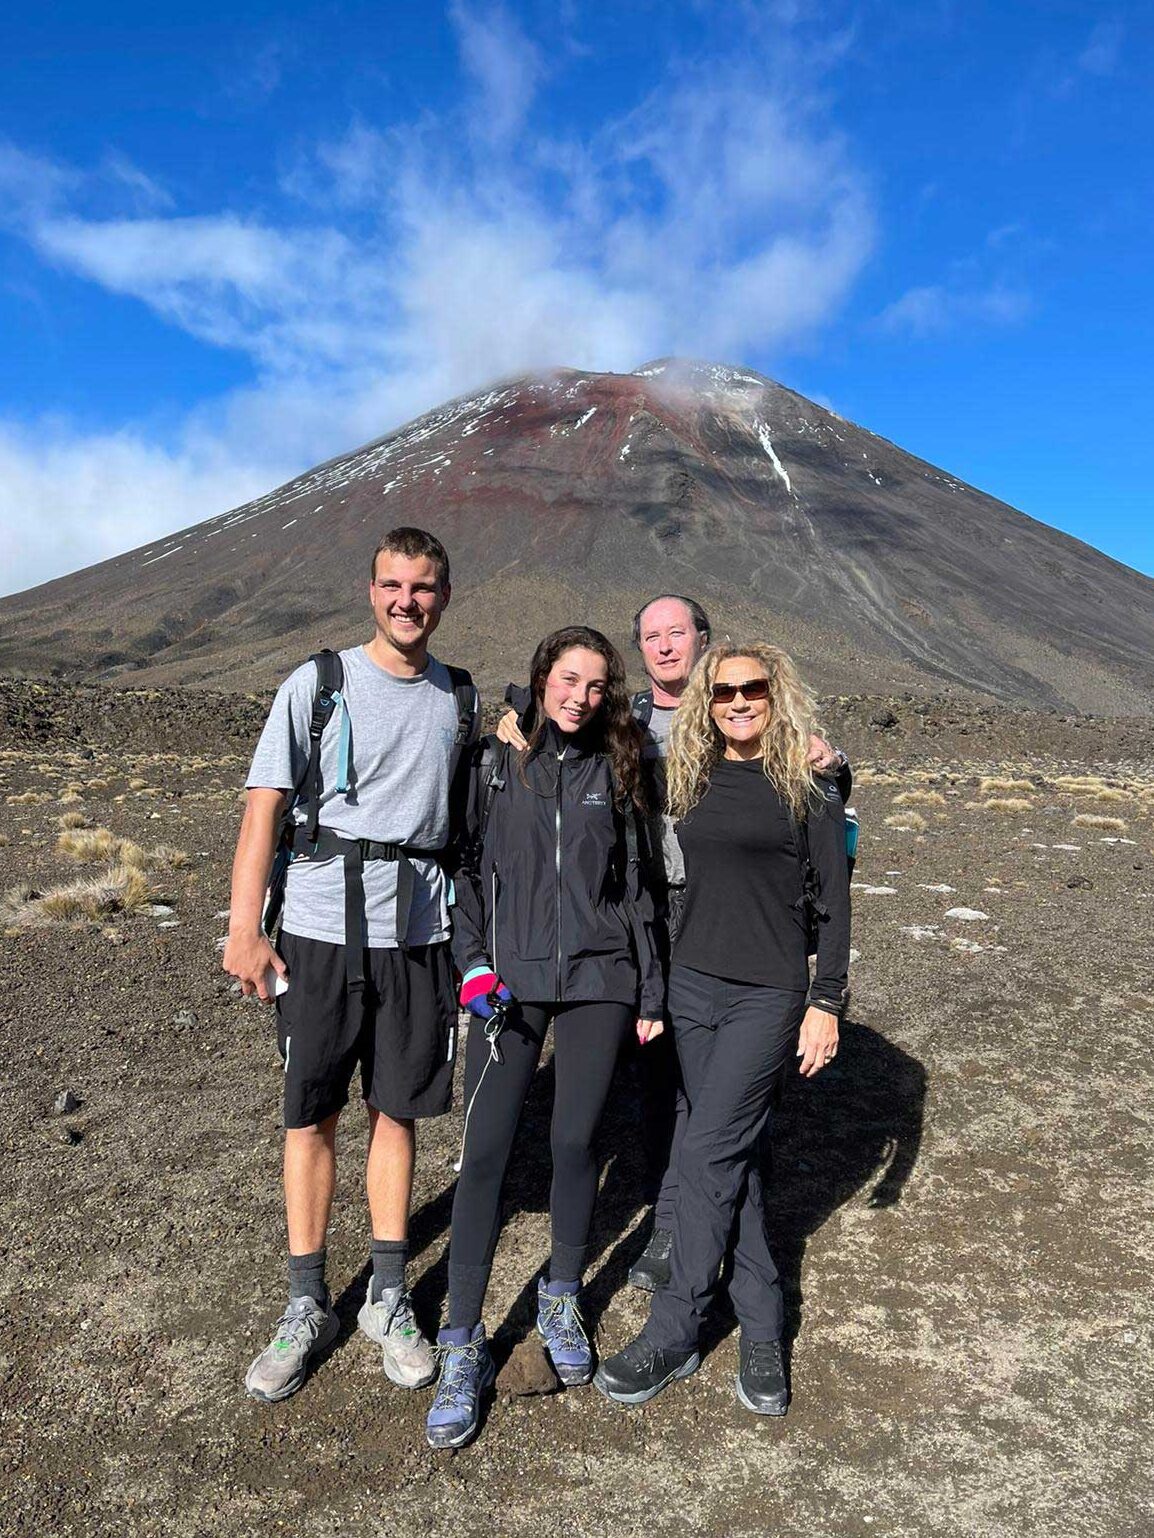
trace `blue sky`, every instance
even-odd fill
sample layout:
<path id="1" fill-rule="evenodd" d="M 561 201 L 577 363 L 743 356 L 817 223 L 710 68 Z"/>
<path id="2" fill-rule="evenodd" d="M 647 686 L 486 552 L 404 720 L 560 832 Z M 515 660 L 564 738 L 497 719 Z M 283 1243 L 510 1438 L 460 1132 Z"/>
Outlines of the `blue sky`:
<path id="1" fill-rule="evenodd" d="M 189 0 L 48 0 L 5 22 L 0 97 L 0 589 L 15 591 L 216 513 L 453 395 L 513 372 L 554 364 L 625 370 L 674 351 L 760 369 L 1038 518 L 1154 575 L 1154 521 L 1147 463 L 1151 424 L 1154 13 L 1136 4 L 843 0 L 628 0 L 429 5 Z"/>

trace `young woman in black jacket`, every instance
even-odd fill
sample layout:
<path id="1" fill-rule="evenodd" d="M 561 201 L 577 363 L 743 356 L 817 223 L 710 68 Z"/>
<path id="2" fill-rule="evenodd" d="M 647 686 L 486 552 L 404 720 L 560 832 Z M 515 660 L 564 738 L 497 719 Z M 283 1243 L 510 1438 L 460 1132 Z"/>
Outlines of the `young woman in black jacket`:
<path id="1" fill-rule="evenodd" d="M 578 1295 L 598 1177 L 591 1144 L 610 1086 L 618 1050 L 632 1029 L 644 1043 L 662 1031 L 663 985 L 653 935 L 653 909 L 636 852 L 641 823 L 640 732 L 632 719 L 623 663 L 603 634 L 586 627 L 568 627 L 545 638 L 534 655 L 530 679 L 537 723 L 520 755 L 487 738 L 473 766 L 465 850 L 457 881 L 452 951 L 464 979 L 460 999 L 473 1015 L 466 1052 L 463 1155 L 453 1208 L 449 1263 L 449 1320 L 438 1341 L 442 1372 L 426 1428 L 432 1447 L 459 1447 L 476 1433 L 481 1396 L 494 1375 L 481 1316 L 499 1225 L 501 1185 L 522 1109 L 551 1022 L 554 1029 L 555 1098 L 552 1123 L 551 1258 L 538 1283 L 538 1329 L 560 1378 L 567 1384 L 586 1384 L 593 1374 L 592 1351 L 581 1321 Z"/>
<path id="2" fill-rule="evenodd" d="M 698 1339 L 731 1235 L 735 1232 L 730 1298 L 742 1329 L 736 1397 L 755 1414 L 784 1414 L 788 1398 L 782 1357 L 783 1291 L 767 1242 L 758 1155 L 780 1079 L 795 1056 L 803 1076 L 813 1077 L 834 1059 L 847 985 L 850 907 L 844 809 L 835 783 L 816 776 L 808 762 L 813 706 L 788 657 L 774 646 L 714 645 L 696 665 L 673 723 L 667 760 L 669 799 L 687 869 L 684 911 L 670 962 L 669 1009 L 689 1110 L 679 1155 L 669 1282 L 654 1294 L 649 1320 L 636 1340 L 600 1364 L 596 1386 L 619 1403 L 640 1404 L 699 1366 Z M 816 971 L 811 983 L 806 957 L 816 924 Z"/>

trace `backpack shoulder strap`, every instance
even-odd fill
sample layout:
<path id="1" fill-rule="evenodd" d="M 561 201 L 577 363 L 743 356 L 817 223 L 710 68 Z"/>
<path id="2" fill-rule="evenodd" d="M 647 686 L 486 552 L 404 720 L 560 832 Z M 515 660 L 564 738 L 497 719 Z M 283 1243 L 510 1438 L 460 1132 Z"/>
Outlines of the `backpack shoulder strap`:
<path id="1" fill-rule="evenodd" d="M 467 670 L 445 664 L 452 685 L 458 712 L 458 725 L 454 745 L 453 768 L 459 756 L 461 749 L 474 739 L 478 718 L 477 703 L 477 691 L 472 678 Z"/>
<path id="2" fill-rule="evenodd" d="M 319 809 L 323 787 L 320 763 L 322 736 L 335 710 L 342 707 L 342 738 L 340 747 L 337 790 L 347 789 L 349 748 L 351 739 L 349 717 L 343 698 L 343 667 L 339 654 L 326 647 L 309 658 L 317 668 L 317 678 L 309 729 L 309 756 L 306 768 L 294 789 L 294 803 L 302 801 L 307 805 L 307 837 L 312 843 L 317 839 Z"/>
<path id="3" fill-rule="evenodd" d="M 644 731 L 650 726 L 654 705 L 653 694 L 650 688 L 637 693 L 633 697 L 631 706 L 633 718 Z"/>
<path id="4" fill-rule="evenodd" d="M 481 800 L 476 839 L 478 859 L 483 846 L 495 796 L 506 787 L 508 770 L 508 746 L 500 742 L 494 735 L 484 737 L 479 765 L 479 772 L 481 788 Z"/>

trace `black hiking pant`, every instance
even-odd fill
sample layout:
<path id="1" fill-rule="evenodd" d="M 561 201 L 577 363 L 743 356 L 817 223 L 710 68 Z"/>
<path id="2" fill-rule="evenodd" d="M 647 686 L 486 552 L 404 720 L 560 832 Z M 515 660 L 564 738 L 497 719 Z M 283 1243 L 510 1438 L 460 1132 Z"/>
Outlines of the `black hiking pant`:
<path id="1" fill-rule="evenodd" d="M 677 1188 L 672 1227 L 671 1280 L 654 1297 L 644 1335 L 655 1347 L 682 1350 L 694 1349 L 731 1236 L 736 1228 L 729 1295 L 744 1335 L 755 1341 L 781 1338 L 784 1312 L 780 1279 L 767 1242 L 758 1151 L 770 1118 L 777 1085 L 796 1051 L 800 1023 L 805 1011 L 805 993 L 734 982 L 675 965 L 670 974 L 669 1005 L 689 1110 L 677 1160 Z"/>
<path id="2" fill-rule="evenodd" d="M 552 1236 L 550 1275 L 554 1281 L 581 1280 L 598 1180 L 592 1143 L 610 1088 L 619 1051 L 638 1015 L 634 1005 L 604 1001 L 589 1004 L 524 1003 L 513 1006 L 498 1041 L 499 1059 L 492 1059 L 481 1024 L 470 1022 L 465 1065 L 465 1125 L 462 1165 L 454 1197 L 449 1258 L 449 1325 L 470 1328 L 480 1320 L 499 1229 L 502 1184 L 524 1103 L 541 1053 L 549 1023 L 553 1021 L 555 1088 L 551 1128 L 553 1174 L 550 1201 Z"/>

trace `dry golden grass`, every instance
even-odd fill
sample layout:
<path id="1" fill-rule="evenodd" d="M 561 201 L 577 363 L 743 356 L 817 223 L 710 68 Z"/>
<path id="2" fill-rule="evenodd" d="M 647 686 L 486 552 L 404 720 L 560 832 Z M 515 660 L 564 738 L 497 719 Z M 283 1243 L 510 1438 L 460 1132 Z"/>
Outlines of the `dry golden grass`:
<path id="1" fill-rule="evenodd" d="M 116 835 L 106 828 L 88 828 L 75 825 L 61 832 L 57 841 L 57 852 L 82 864 L 100 860 L 114 860 L 123 866 L 141 871 L 157 869 L 177 869 L 188 865 L 191 859 L 185 851 L 163 844 L 147 848 L 133 840 Z"/>
<path id="2" fill-rule="evenodd" d="M 1008 814 L 1028 812 L 1033 809 L 1034 804 L 1031 800 L 1021 797 L 992 798 L 980 804 L 980 809 L 995 812 Z"/>
<path id="3" fill-rule="evenodd" d="M 1056 777 L 1053 782 L 1055 787 L 1066 792 L 1076 794 L 1095 794 L 1100 790 L 1106 788 L 1102 776 L 1090 775 L 1066 775 Z"/>
<path id="4" fill-rule="evenodd" d="M 149 780 L 138 777 L 133 777 L 128 782 L 128 789 L 132 791 L 141 791 L 149 788 Z"/>
<path id="5" fill-rule="evenodd" d="M 880 771 L 866 766 L 859 770 L 855 768 L 854 775 L 855 786 L 884 785 L 893 785 L 903 783 L 900 776 L 884 771 Z"/>
<path id="6" fill-rule="evenodd" d="M 81 863 L 87 863 L 118 858 L 124 841 L 108 829 L 101 827 L 78 827 L 61 830 L 57 840 L 56 849 L 58 854 Z"/>
<path id="7" fill-rule="evenodd" d="M 98 777 L 88 780 L 84 788 L 90 794 L 106 791 L 109 787 L 109 781 L 103 778 Z"/>
<path id="8" fill-rule="evenodd" d="M 91 819 L 85 813 L 75 811 L 62 814 L 57 820 L 57 828 L 61 831 L 83 829 L 91 826 Z"/>
<path id="9" fill-rule="evenodd" d="M 4 847 L 8 845 L 10 841 L 8 833 L 0 833 L 0 847 Z"/>
<path id="10" fill-rule="evenodd" d="M 983 776 L 979 784 L 979 794 L 983 796 L 999 793 L 1006 793 L 1011 794 L 1018 791 L 1034 791 L 1034 785 L 1029 781 L 1011 777 Z"/>
<path id="11" fill-rule="evenodd" d="M 69 787 L 64 790 L 58 798 L 59 804 L 64 805 L 75 804 L 83 800 L 83 796 L 79 790 Z"/>
<path id="12" fill-rule="evenodd" d="M 29 790 L 22 793 L 10 794 L 5 798 L 8 805 L 29 805 L 42 804 L 56 799 L 54 793 L 45 791 L 35 791 Z"/>
<path id="13" fill-rule="evenodd" d="M 29 927 L 53 923 L 102 920 L 112 915 L 137 908 L 153 899 L 154 892 L 146 876 L 134 867 L 115 865 L 98 875 L 39 892 L 27 885 L 13 888 L 0 899 L 0 920 L 17 927 Z"/>
<path id="14" fill-rule="evenodd" d="M 1109 787 L 1104 787 L 1094 793 L 1094 800 L 1099 803 L 1124 803 L 1131 799 L 1130 795 L 1125 791 L 1117 788 Z"/>
<path id="15" fill-rule="evenodd" d="M 1092 828 L 1110 832 L 1123 832 L 1126 827 L 1126 822 L 1122 818 L 1100 815 L 1083 813 L 1075 816 L 1072 820 L 1073 826 Z"/>
<path id="16" fill-rule="evenodd" d="M 146 851 L 147 868 L 158 869 L 179 869 L 187 867 L 191 862 L 191 858 L 185 850 L 162 844 L 153 847 Z"/>
<path id="17" fill-rule="evenodd" d="M 898 806 L 928 806 L 943 807 L 947 804 L 944 795 L 938 791 L 922 789 L 915 789 L 900 793 L 893 798 L 893 805 Z"/>
<path id="18" fill-rule="evenodd" d="M 925 831 L 928 825 L 925 817 L 916 811 L 910 811 L 888 816 L 884 819 L 884 825 L 897 830 L 903 830 L 919 832 Z"/>

